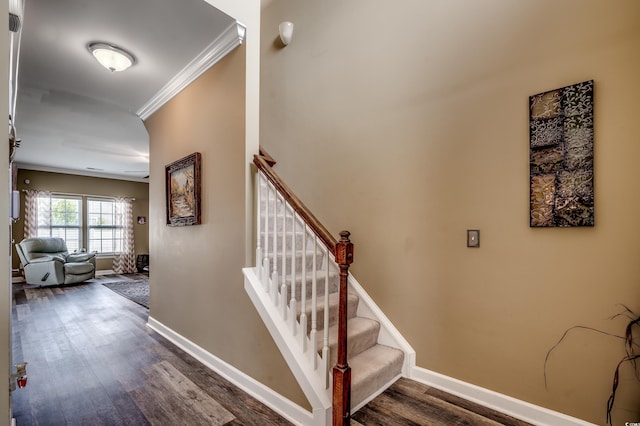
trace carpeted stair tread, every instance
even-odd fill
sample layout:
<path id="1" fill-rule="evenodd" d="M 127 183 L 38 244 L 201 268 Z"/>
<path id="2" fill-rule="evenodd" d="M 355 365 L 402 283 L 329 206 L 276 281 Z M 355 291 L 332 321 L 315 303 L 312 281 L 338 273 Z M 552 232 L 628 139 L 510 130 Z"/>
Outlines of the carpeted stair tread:
<path id="1" fill-rule="evenodd" d="M 393 379 L 401 374 L 404 357 L 404 353 L 400 350 L 387 346 L 378 344 L 359 354 L 348 361 L 351 371 L 352 384 L 351 405 L 353 407 L 357 405 L 370 395 L 387 385 Z"/>
<path id="2" fill-rule="evenodd" d="M 333 326 L 337 322 L 339 306 L 339 293 L 330 293 L 328 305 L 329 309 L 329 326 Z M 358 296 L 351 294 L 347 294 L 347 313 L 349 319 L 355 317 L 359 301 Z M 320 331 L 324 329 L 324 296 L 319 296 L 317 299 L 317 330 Z M 308 299 L 305 305 L 304 311 L 307 316 L 307 334 L 311 331 L 312 300 Z M 299 304 L 298 313 L 298 319 L 300 318 L 301 312 L 301 307 Z"/>
<path id="3" fill-rule="evenodd" d="M 348 359 L 352 358 L 375 345 L 376 345 L 380 327 L 380 323 L 374 320 L 362 317 L 354 317 L 349 320 L 347 324 L 347 353 Z M 338 330 L 337 323 L 329 328 L 329 365 L 335 365 L 337 358 L 337 350 Z M 319 351 L 322 351 L 323 339 L 323 333 L 318 333 L 317 340 Z"/>

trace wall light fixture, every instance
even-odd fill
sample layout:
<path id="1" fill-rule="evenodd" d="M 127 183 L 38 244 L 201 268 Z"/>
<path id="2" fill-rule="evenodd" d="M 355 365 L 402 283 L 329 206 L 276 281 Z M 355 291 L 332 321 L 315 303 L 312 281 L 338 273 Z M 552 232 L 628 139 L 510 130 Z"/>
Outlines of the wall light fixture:
<path id="1" fill-rule="evenodd" d="M 293 22 L 285 21 L 279 24 L 279 32 L 280 38 L 282 42 L 285 46 L 289 44 L 291 42 L 294 26 Z"/>

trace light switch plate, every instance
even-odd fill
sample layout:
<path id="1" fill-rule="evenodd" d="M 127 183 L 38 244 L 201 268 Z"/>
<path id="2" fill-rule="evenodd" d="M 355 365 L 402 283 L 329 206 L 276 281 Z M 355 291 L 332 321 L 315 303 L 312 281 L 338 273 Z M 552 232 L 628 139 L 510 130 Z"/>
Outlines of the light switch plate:
<path id="1" fill-rule="evenodd" d="M 467 247 L 479 248 L 480 246 L 480 231 L 478 230 L 467 230 Z"/>

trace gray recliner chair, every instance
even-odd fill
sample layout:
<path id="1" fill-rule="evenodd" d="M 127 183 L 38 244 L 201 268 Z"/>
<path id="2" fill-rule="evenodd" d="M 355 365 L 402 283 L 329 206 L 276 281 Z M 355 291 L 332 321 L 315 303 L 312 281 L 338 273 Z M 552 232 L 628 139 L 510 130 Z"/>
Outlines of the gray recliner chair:
<path id="1" fill-rule="evenodd" d="M 44 286 L 76 283 L 95 278 L 95 253 L 68 253 L 65 241 L 61 238 L 52 238 L 38 237 L 25 239 L 16 245 L 16 249 L 25 273 L 25 279 L 28 284 Z"/>

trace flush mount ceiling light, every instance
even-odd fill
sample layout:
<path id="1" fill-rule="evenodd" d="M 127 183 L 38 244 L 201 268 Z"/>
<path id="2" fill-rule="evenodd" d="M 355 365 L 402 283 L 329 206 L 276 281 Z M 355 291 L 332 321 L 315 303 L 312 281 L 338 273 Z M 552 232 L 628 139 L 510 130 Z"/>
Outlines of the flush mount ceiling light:
<path id="1" fill-rule="evenodd" d="M 102 42 L 93 42 L 88 45 L 88 49 L 99 63 L 110 71 L 115 72 L 123 71 L 135 64 L 136 60 L 132 54 L 121 48 L 111 44 Z"/>

